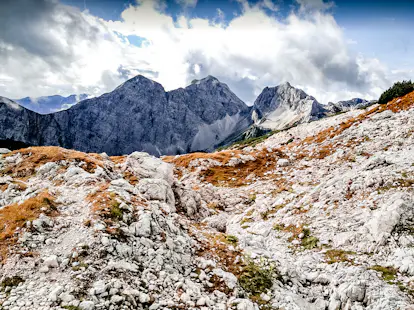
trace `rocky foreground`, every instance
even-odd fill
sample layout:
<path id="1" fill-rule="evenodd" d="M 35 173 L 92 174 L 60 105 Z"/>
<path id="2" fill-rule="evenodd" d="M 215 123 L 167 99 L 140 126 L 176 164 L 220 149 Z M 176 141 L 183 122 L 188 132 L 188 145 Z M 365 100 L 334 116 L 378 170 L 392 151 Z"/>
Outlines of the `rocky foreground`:
<path id="1" fill-rule="evenodd" d="M 105 154 L 87 154 L 55 147 L 35 147 L 10 152 L 2 149 L 0 160 L 0 254 L 2 263 L 0 272 L 0 309 L 235 309 L 240 310 L 287 309 L 414 309 L 414 92 L 387 104 L 349 112 L 276 133 L 259 143 L 253 141 L 248 145 L 235 145 L 230 149 L 214 153 L 198 153 L 158 159 L 138 151 L 127 156 L 110 157 Z"/>

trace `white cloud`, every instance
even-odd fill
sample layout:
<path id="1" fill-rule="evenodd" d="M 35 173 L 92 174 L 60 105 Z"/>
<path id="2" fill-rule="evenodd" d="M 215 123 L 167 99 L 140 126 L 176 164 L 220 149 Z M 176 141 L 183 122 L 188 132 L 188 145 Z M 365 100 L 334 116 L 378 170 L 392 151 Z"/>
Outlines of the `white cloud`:
<path id="1" fill-rule="evenodd" d="M 122 21 L 106 21 L 72 8 L 44 0 L 48 4 L 49 16 L 33 19 L 32 23 L 47 33 L 27 47 L 24 40 L 18 41 L 0 35 L 0 94 L 13 98 L 27 96 L 80 93 L 98 94 L 111 90 L 126 79 L 140 73 L 158 81 L 168 90 L 188 85 L 191 80 L 211 74 L 225 82 L 243 99 L 251 103 L 265 86 L 274 86 L 285 81 L 301 87 L 322 102 L 335 101 L 355 96 L 365 97 L 369 99 L 377 97 L 383 89 L 389 87 L 388 70 L 376 60 L 353 54 L 348 50 L 349 43 L 332 16 L 324 11 L 331 4 L 320 1 L 298 0 L 303 8 L 311 6 L 312 10 L 302 11 L 281 21 L 265 12 L 278 9 L 268 0 L 253 5 L 241 0 L 242 13 L 225 24 L 222 10 L 211 20 L 181 16 L 175 21 L 153 1 L 142 1 L 134 6 L 130 6 L 122 12 Z M 124 37 L 129 35 L 136 35 L 146 39 L 141 47 L 132 46 Z M 47 55 L 32 48 L 40 41 L 54 50 Z M 24 36 L 17 26 L 14 36 Z"/>

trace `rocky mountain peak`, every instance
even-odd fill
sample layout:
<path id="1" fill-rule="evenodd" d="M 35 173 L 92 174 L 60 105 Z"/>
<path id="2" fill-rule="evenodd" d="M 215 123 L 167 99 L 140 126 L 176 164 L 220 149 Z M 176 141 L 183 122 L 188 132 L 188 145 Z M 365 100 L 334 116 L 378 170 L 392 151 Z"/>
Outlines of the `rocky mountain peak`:
<path id="1" fill-rule="evenodd" d="M 293 87 L 288 81 L 275 87 L 266 87 L 258 97 L 254 103 L 253 107 L 256 123 L 265 128 L 274 129 L 280 129 L 292 126 L 299 123 L 316 119 L 322 117 L 325 111 L 323 107 L 314 97 L 310 96 L 300 89 Z"/>
<path id="2" fill-rule="evenodd" d="M 142 75 L 138 75 L 128 80 L 116 88 L 114 91 L 119 92 L 146 92 L 151 91 L 155 89 L 159 91 L 161 90 L 164 91 L 164 89 L 162 85 Z"/>

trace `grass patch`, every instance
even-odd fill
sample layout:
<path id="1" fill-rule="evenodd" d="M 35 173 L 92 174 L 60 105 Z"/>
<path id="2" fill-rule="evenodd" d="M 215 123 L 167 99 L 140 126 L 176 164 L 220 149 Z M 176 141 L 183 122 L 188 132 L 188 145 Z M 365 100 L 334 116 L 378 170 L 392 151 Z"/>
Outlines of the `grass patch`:
<path id="1" fill-rule="evenodd" d="M 304 248 L 309 250 L 312 249 L 316 248 L 318 244 L 319 240 L 317 237 L 311 236 L 307 236 L 309 237 L 304 237 L 301 244 Z"/>
<path id="2" fill-rule="evenodd" d="M 3 261 L 6 259 L 9 248 L 17 242 L 17 237 L 15 234 L 17 228 L 24 226 L 27 221 L 32 221 L 38 218 L 41 213 L 45 213 L 52 216 L 56 215 L 57 205 L 55 202 L 55 198 L 46 191 L 40 193 L 36 196 L 28 199 L 20 204 L 12 204 L 0 209 L 0 255 Z"/>
<path id="3" fill-rule="evenodd" d="M 254 221 L 252 218 L 245 217 L 241 220 L 240 225 L 245 226 L 242 224 L 249 223 L 250 223 Z"/>
<path id="4" fill-rule="evenodd" d="M 285 228 L 285 226 L 286 225 L 277 223 L 273 225 L 273 230 L 279 231 L 283 231 Z"/>
<path id="5" fill-rule="evenodd" d="M 232 149 L 236 148 L 237 149 L 241 149 L 248 146 L 253 147 L 260 143 L 264 141 L 271 136 L 280 131 L 272 131 L 265 134 L 261 135 L 257 137 L 253 137 L 241 140 L 235 142 L 230 145 L 224 146 L 217 148 L 217 151 L 221 151 L 227 149 Z"/>
<path id="6" fill-rule="evenodd" d="M 311 235 L 311 233 L 310 229 L 302 227 L 304 226 L 302 225 L 297 226 L 295 225 L 290 225 L 286 226 L 283 224 L 275 223 L 273 226 L 273 230 L 287 232 L 292 234 L 288 239 L 288 241 L 292 242 L 294 240 L 300 240 L 300 245 L 304 248 L 310 250 L 316 248 L 318 245 L 319 239 L 316 237 Z M 299 237 L 302 233 L 303 234 L 303 238 L 299 238 Z"/>
<path id="7" fill-rule="evenodd" d="M 257 195 L 255 194 L 253 194 L 249 196 L 249 201 L 250 203 L 254 203 L 257 197 Z"/>
<path id="8" fill-rule="evenodd" d="M 278 211 L 284 207 L 286 206 L 282 204 L 283 205 L 277 205 L 268 210 L 265 211 L 260 214 L 263 220 L 268 220 L 270 214 L 271 215 L 277 213 Z"/>
<path id="9" fill-rule="evenodd" d="M 235 246 L 236 246 L 238 242 L 238 238 L 236 236 L 232 235 L 227 235 L 226 237 L 226 241 L 231 244 Z"/>
<path id="10" fill-rule="evenodd" d="M 227 165 L 231 158 L 236 158 L 243 153 L 238 150 L 230 150 L 213 153 L 195 153 L 179 156 L 166 156 L 162 158 L 165 162 L 172 163 L 179 167 L 188 168 L 190 163 L 194 160 L 210 159 L 218 162 L 222 165 L 213 166 L 205 170 L 200 172 L 200 176 L 203 180 L 216 186 L 237 187 L 246 186 L 251 182 L 248 177 L 252 175 L 259 178 L 266 176 L 268 178 L 272 178 L 272 176 L 267 174 L 269 171 L 273 170 L 278 159 L 287 157 L 281 151 L 276 149 L 271 152 L 265 150 L 253 152 L 249 154 L 253 156 L 256 160 L 251 160 L 232 166 Z"/>
<path id="11" fill-rule="evenodd" d="M 326 258 L 328 264 L 332 264 L 338 262 L 347 262 L 353 264 L 354 262 L 352 258 L 349 258 L 348 254 L 349 255 L 353 255 L 357 253 L 350 251 L 339 250 L 333 249 L 332 250 L 328 250 L 325 254 L 325 258 Z"/>
<path id="12" fill-rule="evenodd" d="M 80 268 L 88 268 L 88 265 L 86 263 L 82 262 L 80 262 L 79 265 L 73 266 L 72 269 L 74 271 L 78 271 L 82 269 Z"/>
<path id="13" fill-rule="evenodd" d="M 407 294 L 412 297 L 414 297 L 414 289 L 411 288 L 406 286 L 400 281 L 398 281 L 397 284 L 398 288 L 403 292 Z"/>
<path id="14" fill-rule="evenodd" d="M 113 199 L 110 209 L 111 218 L 113 219 L 122 220 L 123 215 L 123 211 L 119 208 L 120 204 L 118 201 L 114 200 Z"/>
<path id="15" fill-rule="evenodd" d="M 377 188 L 377 192 L 379 193 L 383 193 L 392 189 L 396 189 L 409 188 L 414 187 L 414 179 L 404 179 L 400 178 L 400 179 L 395 180 L 392 184 L 383 186 Z"/>

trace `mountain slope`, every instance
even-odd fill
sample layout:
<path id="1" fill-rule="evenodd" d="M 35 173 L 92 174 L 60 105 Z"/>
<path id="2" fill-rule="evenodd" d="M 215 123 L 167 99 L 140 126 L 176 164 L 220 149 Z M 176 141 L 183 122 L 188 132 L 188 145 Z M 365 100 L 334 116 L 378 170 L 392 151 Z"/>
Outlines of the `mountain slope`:
<path id="1" fill-rule="evenodd" d="M 89 96 L 85 94 L 78 95 L 72 95 L 65 97 L 58 95 L 51 96 L 47 96 L 36 98 L 27 97 L 13 100 L 20 105 L 32 111 L 36 112 L 40 114 L 47 114 L 52 113 L 63 110 L 68 109 L 76 103 L 85 99 Z"/>
<path id="2" fill-rule="evenodd" d="M 15 138 L 22 142 L 32 145 L 56 145 L 83 151 L 106 152 L 111 155 L 131 153 L 136 150 L 148 152 L 155 155 L 184 153 L 196 150 L 211 150 L 245 122 L 248 117 L 248 107 L 224 84 L 212 77 L 208 77 L 188 87 L 167 93 L 161 85 L 142 76 L 137 76 L 121 85 L 111 92 L 96 98 L 87 99 L 67 110 L 42 116 L 22 108 L 18 110 L 8 109 L 7 120 L 3 117 L 2 126 L 9 131 L 0 133 L 0 140 Z M 22 128 L 26 129 L 13 132 L 13 128 Z M 11 116 L 14 112 L 18 117 Z"/>
<path id="3" fill-rule="evenodd" d="M 43 116 L 31 111 L 4 97 L 0 97 L 0 140 L 7 140 L 24 143 L 30 145 L 38 145 L 41 141 L 41 133 L 47 121 L 51 119 L 49 116 Z"/>

